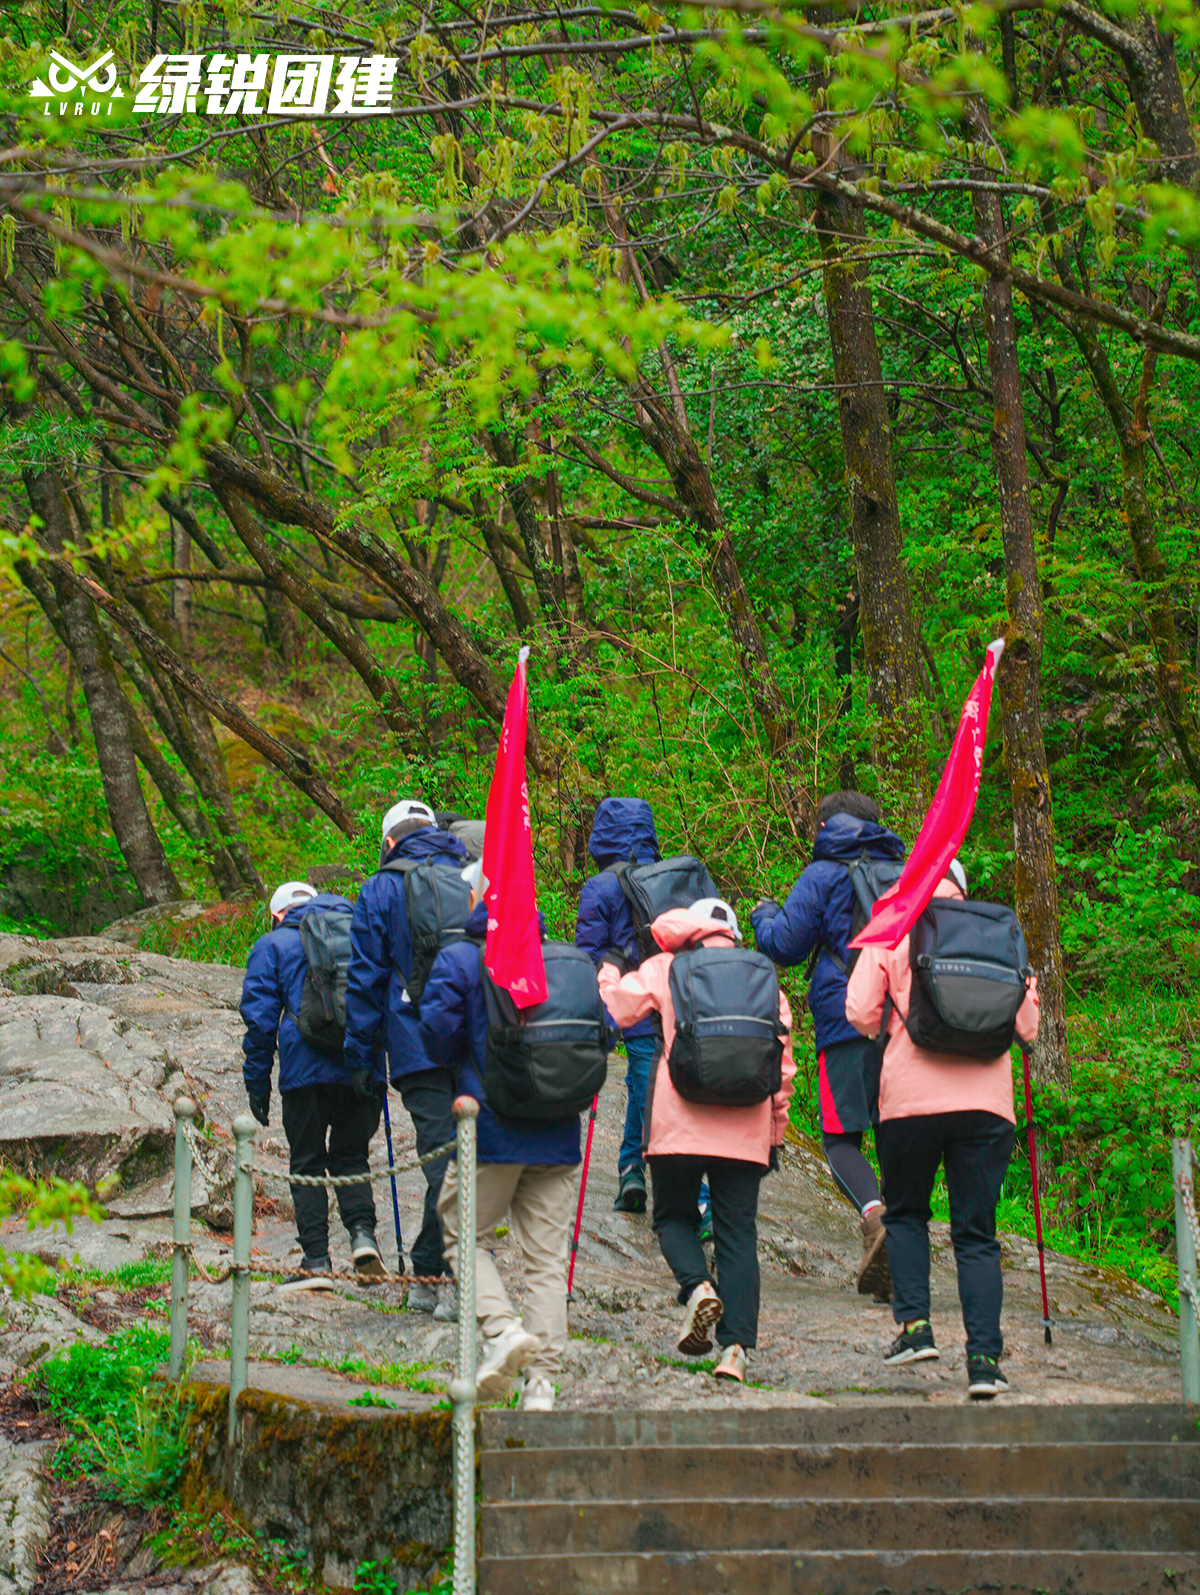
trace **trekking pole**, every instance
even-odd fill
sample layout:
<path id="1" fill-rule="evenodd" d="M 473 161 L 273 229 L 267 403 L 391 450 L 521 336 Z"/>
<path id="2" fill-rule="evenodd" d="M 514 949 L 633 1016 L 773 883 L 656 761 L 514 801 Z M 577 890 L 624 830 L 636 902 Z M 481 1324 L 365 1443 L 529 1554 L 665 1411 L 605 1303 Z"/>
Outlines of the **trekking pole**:
<path id="1" fill-rule="evenodd" d="M 580 1234 L 585 1193 L 595 1124 L 598 1111 L 598 1094 L 594 1099 L 590 1110 L 588 1132 L 582 1170 L 580 1191 L 572 1241 L 569 1267 L 567 1300 L 569 1305 L 572 1300 L 573 1277 Z"/>
<path id="2" fill-rule="evenodd" d="M 1045 1343 L 1052 1346 L 1052 1327 L 1049 1311 L 1045 1264 L 1033 1105 L 1028 1048 L 1021 1044 L 1023 1063 L 1027 1127 L 1031 1172 L 1036 1239 L 1039 1261 Z"/>
<path id="3" fill-rule="evenodd" d="M 404 1270 L 401 1230 L 396 1180 L 393 1172 L 390 1179 L 395 1231 L 398 1255 L 397 1262 L 397 1271 L 402 1274 Z M 394 1168 L 395 1163 L 388 1100 L 389 1085 L 385 1078 L 383 1101 L 383 1112 L 387 1145 L 389 1167 Z"/>

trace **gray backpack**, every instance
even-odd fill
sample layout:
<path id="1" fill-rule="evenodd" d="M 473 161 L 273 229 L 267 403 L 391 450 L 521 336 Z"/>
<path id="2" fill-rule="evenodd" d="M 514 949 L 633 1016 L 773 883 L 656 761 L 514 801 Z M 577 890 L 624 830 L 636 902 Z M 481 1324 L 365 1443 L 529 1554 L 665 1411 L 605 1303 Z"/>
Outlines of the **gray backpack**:
<path id="1" fill-rule="evenodd" d="M 411 1004 L 418 1006 L 437 954 L 443 947 L 462 937 L 470 909 L 471 888 L 463 879 L 458 864 L 426 860 L 396 859 L 382 865 L 382 872 L 400 873 L 404 878 L 406 914 L 413 950 L 412 969 L 408 977 L 394 964 L 405 983 Z"/>
<path id="2" fill-rule="evenodd" d="M 340 1057 L 343 1053 L 346 1024 L 346 995 L 351 949 L 350 931 L 353 912 L 326 910 L 306 913 L 297 927 L 308 968 L 303 982 L 299 1013 L 288 1012 L 305 1042 L 318 1051 Z"/>
<path id="3" fill-rule="evenodd" d="M 677 1028 L 667 1062 L 671 1082 L 680 1096 L 693 1103 L 733 1107 L 758 1105 L 781 1090 L 783 1041 L 778 980 L 774 965 L 763 953 L 732 946 L 702 946 L 675 954 L 668 975 Z"/>
<path id="4" fill-rule="evenodd" d="M 934 897 L 912 927 L 908 946 L 912 979 L 909 1012 L 904 1021 L 914 1044 L 925 1050 L 991 1061 L 1010 1049 L 1015 1039 L 1015 1019 L 1027 992 L 1031 974 L 1024 937 L 1014 912 L 1003 905 Z"/>
<path id="5" fill-rule="evenodd" d="M 679 855 L 643 864 L 633 860 L 608 867 L 617 875 L 623 893 L 630 905 L 639 952 L 642 960 L 660 951 L 650 931 L 650 926 L 659 915 L 671 909 L 686 909 L 702 899 L 718 897 L 719 893 L 705 865 L 692 855 Z"/>

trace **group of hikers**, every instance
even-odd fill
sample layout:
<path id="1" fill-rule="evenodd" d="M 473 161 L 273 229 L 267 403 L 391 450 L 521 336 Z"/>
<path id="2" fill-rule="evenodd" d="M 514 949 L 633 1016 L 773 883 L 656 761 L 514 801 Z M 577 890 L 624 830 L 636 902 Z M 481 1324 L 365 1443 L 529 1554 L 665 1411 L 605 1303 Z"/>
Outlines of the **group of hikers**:
<path id="1" fill-rule="evenodd" d="M 819 803 L 813 856 L 783 905 L 765 899 L 752 911 L 753 950 L 702 861 L 689 855 L 661 858 L 652 807 L 640 798 L 605 797 L 596 810 L 588 850 L 598 869 L 582 886 L 574 945 L 541 938 L 547 999 L 521 1010 L 488 973 L 482 825 L 408 798 L 384 814 L 379 865 L 354 902 L 290 880 L 270 898 L 271 930 L 250 951 L 243 993 L 245 1080 L 252 1114 L 267 1125 L 275 1056 L 292 1175 L 363 1174 L 390 1087 L 398 1091 L 422 1155 L 454 1141 L 456 1095 L 477 1099 L 476 1308 L 483 1345 L 475 1383 L 480 1401 L 502 1399 L 523 1375 L 522 1409 L 552 1411 L 566 1344 L 568 1255 L 581 1158 L 581 1118 L 602 1088 L 611 1050 L 625 1047 L 627 1102 L 614 1207 L 632 1215 L 646 1211 L 679 1291 L 678 1351 L 698 1357 L 720 1347 L 715 1377 L 742 1384 L 757 1340 L 760 1291 L 756 1222 L 760 1181 L 778 1167 L 795 1079 L 791 1013 L 776 968 L 805 968 L 814 1024 L 822 1140 L 834 1182 L 859 1215 L 859 1292 L 890 1303 L 898 1332 L 883 1360 L 891 1367 L 939 1357 L 931 1324 L 928 1226 L 937 1169 L 944 1168 L 964 1325 L 969 1396 L 987 1400 L 1002 1391 L 1001 1268 L 995 1211 L 1015 1138 L 1010 1045 L 1036 1038 L 1037 990 L 1011 910 L 968 900 L 966 874 L 955 859 L 920 919 L 894 949 L 849 946 L 902 870 L 906 850 L 868 795 L 841 790 Z M 411 1252 L 407 1309 L 457 1319 L 458 1173 L 451 1153 L 425 1164 L 424 1220 Z M 332 1289 L 327 1190 L 293 1186 L 301 1262 L 283 1290 Z M 370 1183 L 335 1189 L 356 1275 L 365 1283 L 385 1279 Z M 495 1228 L 506 1216 L 523 1259 L 523 1311 L 515 1310 L 493 1258 Z M 882 1184 L 861 1148 L 872 1128 Z"/>

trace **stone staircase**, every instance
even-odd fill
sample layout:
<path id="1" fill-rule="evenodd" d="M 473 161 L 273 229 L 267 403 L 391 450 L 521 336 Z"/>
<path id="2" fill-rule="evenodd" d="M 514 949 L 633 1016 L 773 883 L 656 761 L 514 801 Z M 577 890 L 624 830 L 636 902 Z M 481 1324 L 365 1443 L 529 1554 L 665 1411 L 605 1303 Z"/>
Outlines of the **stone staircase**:
<path id="1" fill-rule="evenodd" d="M 1032 1406 L 998 1403 L 987 1407 L 896 1406 L 646 1412 L 483 1413 L 480 1595 L 828 1595 L 1019 1590 L 1094 1595 L 1200 1589 L 1200 1437 L 1195 1416 L 1176 1406 Z"/>

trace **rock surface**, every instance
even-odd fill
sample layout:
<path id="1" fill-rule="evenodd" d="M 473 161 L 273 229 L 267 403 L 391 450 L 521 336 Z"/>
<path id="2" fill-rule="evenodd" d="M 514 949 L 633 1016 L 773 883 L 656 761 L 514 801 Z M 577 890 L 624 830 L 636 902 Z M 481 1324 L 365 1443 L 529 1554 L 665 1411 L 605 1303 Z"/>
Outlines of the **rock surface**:
<path id="1" fill-rule="evenodd" d="M 13 1444 L 0 1435 L 0 1595 L 28 1595 L 37 1579 L 39 1555 L 49 1535 L 49 1490 L 42 1471 L 42 1460 L 47 1447 L 39 1443 Z"/>

